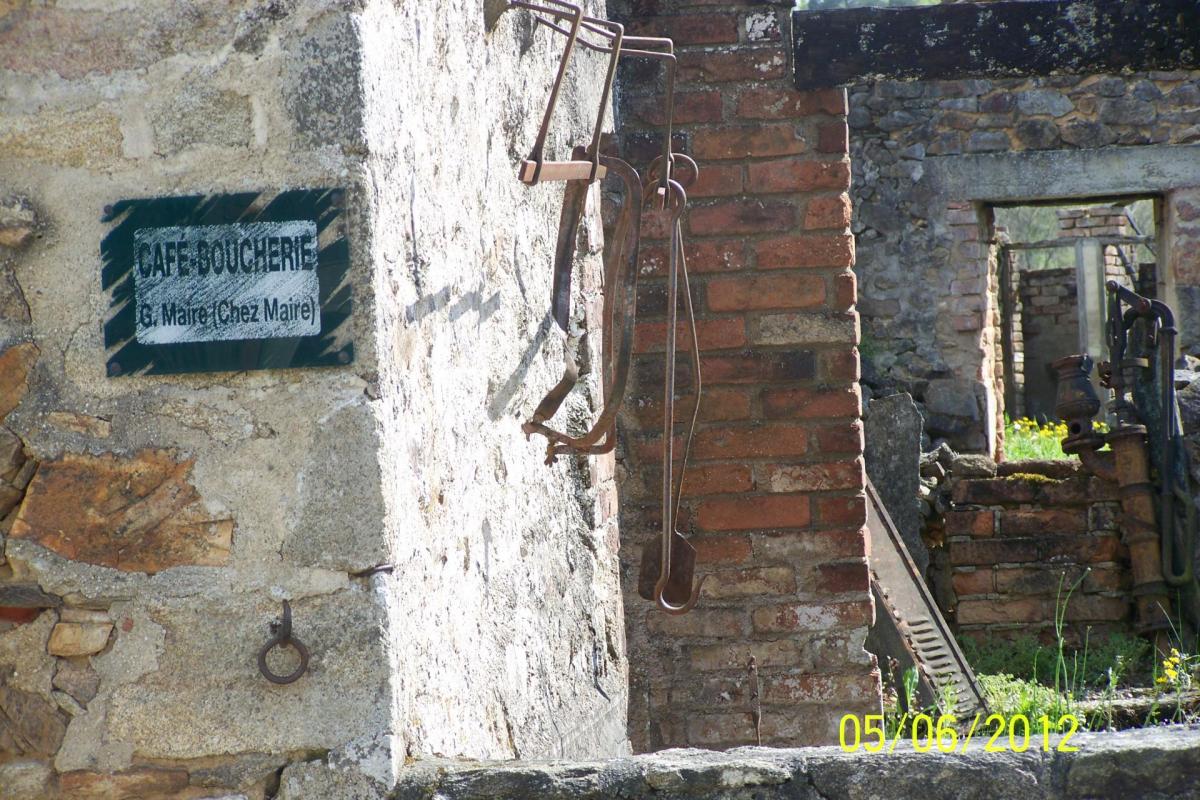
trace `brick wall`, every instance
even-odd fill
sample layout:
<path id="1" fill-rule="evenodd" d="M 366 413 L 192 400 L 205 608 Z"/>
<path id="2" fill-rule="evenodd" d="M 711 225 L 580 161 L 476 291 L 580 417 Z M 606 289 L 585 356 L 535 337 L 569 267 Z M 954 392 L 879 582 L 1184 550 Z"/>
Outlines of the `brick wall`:
<path id="1" fill-rule="evenodd" d="M 721 747 L 755 742 L 755 703 L 747 664 L 755 657 L 761 681 L 762 743 L 790 746 L 834 741 L 840 715 L 879 709 L 879 675 L 862 646 L 874 613 L 868 590 L 855 298 L 845 94 L 841 89 L 801 94 L 792 89 L 786 28 L 791 3 L 678 1 L 632 3 L 629 30 L 674 37 L 680 55 L 677 140 L 701 164 L 685 224 L 702 353 L 704 392 L 694 459 L 688 471 L 682 525 L 699 551 L 699 573 L 709 575 L 698 608 L 684 617 L 668 617 L 634 594 L 641 547 L 657 530 L 666 246 L 651 224 L 644 243 L 634 384 L 624 426 L 621 536 L 631 680 L 630 733 L 636 751 L 686 745 Z M 653 151 L 662 105 L 650 71 L 622 84 L 622 151 L 637 162 Z M 690 378 L 681 367 L 679 420 L 690 413 Z"/>
<path id="2" fill-rule="evenodd" d="M 1015 326 L 1021 333 L 1021 341 L 1013 343 L 1020 350 L 1024 366 L 1023 414 L 1033 417 L 1057 418 L 1054 409 L 1058 382 L 1049 365 L 1059 358 L 1079 352 L 1079 327 L 1076 276 L 1075 268 L 1030 270 L 1019 272 L 1018 291 L 1022 312 Z"/>
<path id="3" fill-rule="evenodd" d="M 1093 636 L 1115 631 L 1132 632 L 1129 559 L 1127 548 L 1121 543 L 1118 522 L 1120 509 L 1116 485 L 1087 474 L 1076 461 L 1042 462 L 1019 461 L 1000 464 L 996 477 L 953 480 L 952 492 L 955 508 L 945 516 L 946 545 L 952 567 L 953 601 L 946 611 L 961 633 L 981 638 L 993 635 L 1012 637 L 1028 633 L 1047 641 L 1052 635 L 1055 610 L 1061 582 L 1063 594 L 1082 575 L 1087 574 L 1067 605 L 1066 618 L 1072 640 L 1080 641 L 1089 627 Z"/>

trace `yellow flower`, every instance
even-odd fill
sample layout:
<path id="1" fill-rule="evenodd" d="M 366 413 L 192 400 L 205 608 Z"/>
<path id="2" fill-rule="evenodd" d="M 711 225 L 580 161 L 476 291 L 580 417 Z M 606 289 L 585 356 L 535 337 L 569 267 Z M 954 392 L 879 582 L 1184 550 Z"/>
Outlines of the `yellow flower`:
<path id="1" fill-rule="evenodd" d="M 1166 676 L 1172 681 L 1176 680 L 1178 674 L 1176 670 L 1172 668 L 1168 667 L 1165 671 Z"/>
<path id="2" fill-rule="evenodd" d="M 1158 684 L 1165 684 L 1167 683 L 1167 679 L 1165 677 L 1161 676 L 1157 678 L 1155 682 Z"/>

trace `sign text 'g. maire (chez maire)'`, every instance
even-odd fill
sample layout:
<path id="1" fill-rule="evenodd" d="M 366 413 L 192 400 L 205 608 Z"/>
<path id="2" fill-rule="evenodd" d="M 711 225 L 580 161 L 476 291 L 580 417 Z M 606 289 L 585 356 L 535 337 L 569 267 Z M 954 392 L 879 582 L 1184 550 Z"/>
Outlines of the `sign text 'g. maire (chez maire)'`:
<path id="1" fill-rule="evenodd" d="M 102 243 L 103 285 L 111 294 L 110 315 L 104 328 L 111 375 L 349 364 L 354 354 L 347 323 L 350 309 L 348 246 L 341 217 L 342 190 L 300 190 L 274 194 L 217 195 L 122 201 L 106 211 L 106 221 L 117 223 Z"/>

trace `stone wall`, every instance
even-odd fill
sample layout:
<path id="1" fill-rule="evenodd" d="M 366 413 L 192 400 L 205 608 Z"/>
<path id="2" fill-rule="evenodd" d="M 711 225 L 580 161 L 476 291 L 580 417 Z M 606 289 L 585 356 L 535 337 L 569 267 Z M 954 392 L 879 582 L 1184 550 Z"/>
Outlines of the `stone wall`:
<path id="1" fill-rule="evenodd" d="M 403 758 L 431 754 L 470 757 L 609 755 L 625 752 L 626 679 L 612 458 L 542 465 L 543 447 L 521 435 L 520 424 L 561 371 L 563 346 L 546 316 L 561 187 L 524 188 L 515 177 L 517 160 L 530 148 L 559 49 L 517 13 L 489 22 L 481 0 L 448 12 L 443 4 L 154 0 L 144 3 L 5 4 L 0 13 L 0 385 L 0 793 L 7 797 L 264 797 L 287 762 L 302 761 L 316 796 L 349 796 L 348 786 L 387 787 Z M 107 378 L 101 328 L 108 303 L 99 283 L 103 208 L 122 198 L 327 186 L 346 187 L 357 359 L 343 368 Z M 275 687 L 260 676 L 254 660 L 286 598 L 292 603 L 295 633 L 313 652 L 309 672 L 293 685 Z M 604 65 L 583 57 L 564 91 L 551 145 L 556 154 L 590 133 Z M 579 263 L 576 332 L 594 328 L 602 233 L 593 201 Z M 581 418 L 596 404 L 596 381 L 591 378 L 565 411 Z"/>
<path id="2" fill-rule="evenodd" d="M 1200 138 L 1200 81 L 1196 72 L 1157 72 L 1144 74 L 868 83 L 850 89 L 851 162 L 853 166 L 854 223 L 863 323 L 864 384 L 877 394 L 908 390 L 928 409 L 930 436 L 945 438 L 958 450 L 992 452 L 997 442 L 1003 394 L 996 375 L 994 256 L 991 204 L 1158 193 L 1168 218 L 1179 228 L 1177 244 L 1164 247 L 1172 267 L 1159 276 L 1160 294 L 1180 306 L 1190 331 L 1200 327 L 1194 285 L 1185 251 L 1191 241 L 1188 193 L 1200 180 L 1200 155 L 1188 144 Z M 1195 333 L 1184 334 L 1185 347 L 1194 346 Z M 1148 161 L 1168 165 L 1166 169 L 1146 169 Z"/>
<path id="3" fill-rule="evenodd" d="M 919 797 L 931 800 L 989 800 L 1000 797 L 1019 797 L 1034 800 L 1123 800 L 1130 797 L 1152 797 L 1164 800 L 1189 800 L 1195 797 L 1195 774 L 1200 768 L 1200 728 L 1192 724 L 1110 733 L 1078 733 L 1066 744 L 1076 752 L 1043 752 L 1036 732 L 1025 752 L 984 753 L 985 739 L 974 738 L 963 754 L 916 753 L 907 740 L 887 754 L 859 752 L 850 756 L 836 747 L 789 749 L 742 748 L 726 753 L 677 750 L 599 763 L 489 765 L 441 763 L 414 767 L 402 774 L 399 797 L 405 800 L 432 796 L 449 800 L 523 800 L 534 797 L 564 797 L 592 800 L 620 797 L 632 800 L 821 800 L 832 798 L 863 800 L 885 797 Z M 1002 736 L 994 747 L 1008 749 Z M 1051 737 L 1050 748 L 1058 747 L 1058 737 Z"/>
<path id="4" fill-rule="evenodd" d="M 632 32 L 674 36 L 681 66 L 676 111 L 678 145 L 700 162 L 700 179 L 690 190 L 686 249 L 698 319 L 704 389 L 698 436 L 685 487 L 683 528 L 699 552 L 697 573 L 708 576 L 697 608 L 686 616 L 668 617 L 635 594 L 642 546 L 658 531 L 665 243 L 652 231 L 644 244 L 634 385 L 624 421 L 622 500 L 622 559 L 631 670 L 630 736 L 637 751 L 684 745 L 723 747 L 747 743 L 789 745 L 836 741 L 838 720 L 845 712 L 879 710 L 879 676 L 863 645 L 874 612 L 868 590 L 854 280 L 844 91 L 799 92 L 792 89 L 787 29 L 791 2 L 732 1 L 699 5 L 682 1 L 625 4 Z M 663 99 L 653 91 L 658 72 L 630 67 L 621 89 L 622 151 L 641 164 L 655 153 Z M 680 365 L 679 392 L 694 392 L 686 365 Z M 686 420 L 692 399 L 686 398 L 675 413 Z"/>
<path id="5" fill-rule="evenodd" d="M 1080 644 L 1089 628 L 1091 637 L 1104 637 L 1113 632 L 1132 633 L 1131 578 L 1128 549 L 1122 544 L 1119 526 L 1120 506 L 1116 485 L 1086 473 L 1076 460 L 1051 462 L 1014 461 L 1002 463 L 992 477 L 952 476 L 951 489 L 954 509 L 945 513 L 945 543 L 952 571 L 953 595 L 945 611 L 960 633 L 978 638 L 1013 638 L 1027 634 L 1044 642 L 1053 640 L 1055 612 L 1060 600 L 1080 580 L 1064 611 L 1068 638 Z"/>

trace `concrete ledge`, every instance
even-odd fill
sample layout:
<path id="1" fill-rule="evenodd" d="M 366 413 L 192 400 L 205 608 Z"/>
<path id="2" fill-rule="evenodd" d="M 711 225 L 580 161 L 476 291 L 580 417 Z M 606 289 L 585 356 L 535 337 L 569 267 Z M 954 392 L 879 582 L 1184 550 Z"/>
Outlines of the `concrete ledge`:
<path id="1" fill-rule="evenodd" d="M 891 754 L 847 754 L 835 747 L 796 749 L 742 748 L 725 752 L 674 750 L 603 762 L 584 762 L 467 764 L 460 762 L 421 762 L 402 770 L 395 797 L 405 800 L 467 800 L 533 798 L 553 800 L 675 798 L 698 800 L 814 800 L 919 797 L 923 800 L 1035 800 L 1065 798 L 1100 800 L 1200 798 L 1200 725 L 1075 736 L 1069 742 L 1080 747 L 1076 753 L 1040 752 L 1040 737 L 1032 737 L 1030 750 L 1023 753 L 984 753 L 987 737 L 975 737 L 967 754 L 915 753 L 908 742 Z"/>

